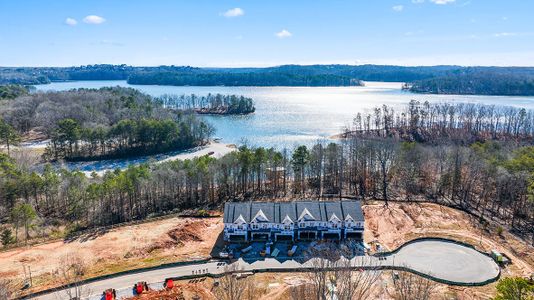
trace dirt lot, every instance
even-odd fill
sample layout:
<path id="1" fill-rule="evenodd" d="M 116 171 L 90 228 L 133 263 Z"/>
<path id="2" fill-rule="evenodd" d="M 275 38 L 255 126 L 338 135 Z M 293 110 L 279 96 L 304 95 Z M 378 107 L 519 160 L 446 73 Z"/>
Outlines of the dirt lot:
<path id="1" fill-rule="evenodd" d="M 484 251 L 495 249 L 504 253 L 512 258 L 513 264 L 503 270 L 503 276 L 526 276 L 534 272 L 534 248 L 505 231 L 500 237 L 493 226 L 484 229 L 480 227 L 477 219 L 463 212 L 434 204 L 404 204 L 392 203 L 387 208 L 381 203 L 376 203 L 363 206 L 366 222 L 365 241 L 370 242 L 375 240 L 387 248 L 393 249 L 412 239 L 419 237 L 446 237 L 467 242 Z M 305 281 L 305 277 L 298 273 L 283 273 L 279 274 L 258 274 L 253 277 L 256 284 L 260 290 L 257 294 L 259 299 L 263 300 L 272 299 L 281 300 L 289 298 L 291 287 L 300 285 Z M 482 287 L 452 287 L 436 283 L 435 299 L 459 299 L 466 300 L 491 298 L 495 292 L 495 283 Z M 391 271 L 385 271 L 371 293 L 370 299 L 393 299 L 394 293 Z M 200 287 L 209 290 L 209 281 L 205 281 Z"/>
<path id="2" fill-rule="evenodd" d="M 209 255 L 223 228 L 222 218 L 195 219 L 191 218 L 172 218 L 138 225 L 121 227 L 113 230 L 79 238 L 71 242 L 55 242 L 25 249 L 21 248 L 5 252 L 0 252 L 0 277 L 14 278 L 23 276 L 23 265 L 30 265 L 34 279 L 34 285 L 43 288 L 58 284 L 54 276 L 54 271 L 64 255 L 74 253 L 84 258 L 90 267 L 86 277 L 116 272 L 129 269 L 171 262 L 203 258 Z M 387 208 L 381 203 L 363 205 L 366 222 L 365 241 L 370 242 L 376 240 L 387 248 L 394 249 L 407 241 L 417 237 L 430 236 L 446 237 L 468 242 L 485 251 L 497 249 L 512 258 L 513 264 L 503 270 L 503 276 L 526 276 L 534 271 L 534 248 L 506 232 L 499 237 L 495 228 L 481 229 L 476 219 L 462 212 L 433 204 L 405 204 L 391 203 Z M 261 299 L 287 299 L 290 287 L 302 283 L 302 274 L 256 274 L 254 278 L 261 291 Z M 493 295 L 495 283 L 484 287 L 470 288 L 439 286 L 439 299 L 463 299 L 487 299 Z M 208 280 L 201 283 L 184 283 L 184 299 L 192 299 L 195 293 L 204 296 L 202 299 L 208 299 L 212 283 Z M 391 272 L 384 272 L 382 281 L 378 287 L 382 296 L 392 293 Z M 384 286 L 389 292 L 383 292 Z"/>
<path id="3" fill-rule="evenodd" d="M 476 218 L 458 210 L 430 203 L 419 204 L 409 203 L 390 203 L 389 208 L 380 203 L 366 205 L 363 208 L 366 220 L 365 241 L 372 241 L 376 240 L 387 248 L 394 249 L 406 242 L 418 237 L 444 237 L 466 242 L 474 245 L 477 249 L 487 252 L 495 249 L 509 256 L 512 260 L 512 264 L 501 271 L 503 276 L 529 276 L 534 270 L 534 247 L 505 231 L 499 236 L 494 225 L 483 229 Z M 490 299 L 495 293 L 495 283 L 482 287 L 465 288 L 461 287 L 450 287 L 443 285 L 439 285 L 438 289 L 445 299 Z M 386 282 L 392 278 L 386 272 L 383 277 Z M 385 286 L 392 287 L 391 282 Z M 389 293 L 393 293 L 391 288 Z"/>
<path id="4" fill-rule="evenodd" d="M 62 259 L 67 255 L 75 255 L 83 258 L 89 269 L 84 277 L 92 277 L 142 267 L 152 266 L 170 262 L 208 258 L 218 236 L 222 231 L 223 227 L 221 218 L 207 218 L 203 219 L 183 218 L 171 218 L 143 224 L 120 227 L 107 232 L 102 232 L 83 236 L 69 242 L 60 241 L 26 248 L 19 248 L 5 252 L 0 252 L 0 278 L 21 279 L 24 275 L 22 266 L 31 266 L 34 286 L 42 289 L 59 284 L 54 275 Z"/>
<path id="5" fill-rule="evenodd" d="M 466 242 L 473 245 L 479 250 L 487 252 L 495 249 L 509 256 L 512 260 L 513 264 L 502 273 L 520 276 L 529 276 L 534 270 L 534 247 L 505 231 L 499 236 L 494 225 L 483 228 L 475 217 L 454 209 L 429 203 L 419 204 L 393 203 L 386 207 L 382 203 L 363 206 L 366 222 L 365 241 L 378 240 L 385 248 L 394 249 L 406 242 L 418 237 L 444 237 Z"/>

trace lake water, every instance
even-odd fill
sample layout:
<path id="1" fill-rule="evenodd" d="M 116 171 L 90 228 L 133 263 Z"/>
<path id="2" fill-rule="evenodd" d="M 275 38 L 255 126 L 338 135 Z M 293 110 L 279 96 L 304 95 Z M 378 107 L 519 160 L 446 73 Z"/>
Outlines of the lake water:
<path id="1" fill-rule="evenodd" d="M 357 112 L 363 112 L 383 104 L 395 106 L 404 105 L 413 99 L 420 101 L 439 102 L 450 101 L 471 102 L 522 107 L 534 109 L 534 97 L 475 96 L 439 95 L 424 95 L 401 91 L 401 83 L 367 82 L 365 87 L 216 87 L 137 85 L 130 85 L 123 81 L 79 81 L 75 82 L 61 82 L 36 86 L 37 90 L 66 90 L 76 88 L 98 88 L 108 86 L 119 86 L 135 88 L 156 97 L 166 94 L 190 94 L 205 95 L 209 93 L 236 94 L 254 98 L 257 112 L 246 116 L 202 116 L 216 128 L 216 137 L 222 138 L 222 142 L 229 143 L 273 147 L 281 149 L 285 147 L 290 149 L 299 144 L 310 144 L 322 140 L 328 140 L 331 136 L 341 132 L 342 128 L 351 123 Z"/>

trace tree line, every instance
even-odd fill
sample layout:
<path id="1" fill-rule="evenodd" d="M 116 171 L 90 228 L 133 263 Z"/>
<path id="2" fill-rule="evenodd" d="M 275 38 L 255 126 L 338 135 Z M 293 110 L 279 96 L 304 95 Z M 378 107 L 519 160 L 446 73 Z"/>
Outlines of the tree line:
<path id="1" fill-rule="evenodd" d="M 518 96 L 530 96 L 534 95 L 534 75 L 531 74 L 525 75 L 512 74 L 495 72 L 484 72 L 472 72 L 456 74 L 452 74 L 440 77 L 425 79 L 413 82 L 410 91 L 419 93 L 446 94 L 481 95 L 495 95 Z"/>
<path id="2" fill-rule="evenodd" d="M 531 142 L 534 135 L 534 111 L 521 108 L 470 103 L 453 103 L 449 102 L 437 103 L 421 102 L 413 100 L 407 105 L 398 107 L 386 106 L 376 107 L 364 113 L 357 113 L 351 124 L 345 128 L 344 136 L 364 136 L 387 137 L 397 137 L 403 140 L 420 142 L 441 143 L 450 141 L 469 144 L 474 142 L 490 140 L 515 141 L 526 143 Z"/>
<path id="3" fill-rule="evenodd" d="M 240 147 L 239 150 L 218 159 L 207 156 L 184 161 L 173 161 L 150 165 L 132 166 L 125 170 L 109 172 L 102 176 L 86 176 L 78 171 L 56 170 L 49 165 L 40 173 L 19 166 L 15 160 L 3 154 L 0 167 L 0 215 L 3 220 L 18 224 L 10 215 L 17 205 L 26 204 L 35 209 L 37 218 L 31 222 L 36 234 L 53 221 L 85 228 L 119 223 L 187 209 L 214 208 L 229 200 L 307 198 L 317 198 L 327 195 L 350 195 L 368 199 L 383 199 L 386 204 L 390 201 L 430 201 L 455 207 L 479 216 L 481 220 L 494 219 L 511 228 L 518 234 L 534 237 L 534 147 L 491 141 L 466 145 L 445 143 L 437 145 L 403 141 L 386 137 L 350 138 L 341 143 L 317 144 L 312 147 L 301 146 L 291 151 L 278 151 L 274 149 Z"/>
<path id="4" fill-rule="evenodd" d="M 255 111 L 254 103 L 253 99 L 242 95 L 232 95 L 212 94 L 210 93 L 205 96 L 199 96 L 194 94 L 188 95 L 170 95 L 166 94 L 156 99 L 162 103 L 163 107 L 188 111 L 194 111 L 198 113 L 211 114 L 249 114 Z"/>
<path id="5" fill-rule="evenodd" d="M 36 84 L 70 80 L 126 80 L 133 75 L 141 75 L 144 79 L 149 73 L 153 81 L 158 78 L 158 81 L 168 80 L 174 83 L 187 80 L 189 86 L 196 82 L 208 84 L 208 81 L 221 82 L 220 76 L 237 79 L 243 82 L 250 80 L 243 77 L 249 76 L 253 78 L 260 75 L 266 78 L 279 78 L 277 83 L 296 81 L 288 76 L 315 78 L 316 81 L 323 81 L 327 78 L 331 79 L 327 83 L 344 78 L 369 81 L 404 82 L 413 83 L 422 80 L 436 78 L 438 82 L 446 82 L 448 77 L 453 78 L 464 75 L 472 76 L 476 86 L 477 77 L 494 76 L 515 76 L 512 82 L 519 83 L 523 79 L 531 78 L 534 74 L 534 67 L 472 67 L 450 66 L 423 66 L 415 67 L 376 65 L 286 65 L 262 68 L 198 68 L 187 66 L 136 67 L 125 65 L 109 65 L 104 64 L 73 67 L 0 67 L 0 83 Z M 491 82 L 487 81 L 489 89 L 485 89 L 485 93 L 491 91 Z M 183 79 L 172 78 L 183 74 Z M 467 88 L 464 92 L 471 93 Z M 319 77 L 324 74 L 328 77 Z M 496 79 L 495 86 L 499 85 Z M 236 82 L 228 85 L 237 85 Z M 343 79 L 340 83 L 346 83 Z"/>
<path id="6" fill-rule="evenodd" d="M 329 74 L 317 74 L 311 75 L 295 73 L 254 72 L 239 73 L 227 72 L 200 72 L 196 73 L 172 72 L 142 72 L 134 73 L 129 76 L 127 81 L 129 84 L 152 85 L 163 85 L 186 86 L 190 85 L 197 86 L 298 86 L 359 86 L 363 84 L 360 80 L 353 78 L 344 76 Z"/>

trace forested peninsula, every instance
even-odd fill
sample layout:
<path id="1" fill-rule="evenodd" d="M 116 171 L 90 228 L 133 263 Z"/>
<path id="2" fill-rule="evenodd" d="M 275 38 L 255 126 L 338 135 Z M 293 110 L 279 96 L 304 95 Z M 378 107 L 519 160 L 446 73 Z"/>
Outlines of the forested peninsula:
<path id="1" fill-rule="evenodd" d="M 417 93 L 442 94 L 488 95 L 519 96 L 530 96 L 534 95 L 534 74 L 499 73 L 489 72 L 483 72 L 475 73 L 469 72 L 461 74 L 453 74 L 446 76 L 427 79 L 414 82 L 410 90 Z"/>
<path id="2" fill-rule="evenodd" d="M 166 108 L 160 102 L 145 94 L 130 88 L 113 87 L 97 89 L 79 89 L 59 92 L 31 93 L 0 103 L 0 120 L 14 135 L 29 135 L 38 136 L 42 139 L 51 139 L 43 158 L 47 160 L 87 160 L 145 155 L 190 148 L 207 143 L 214 130 L 211 126 L 197 118 L 190 112 Z"/>

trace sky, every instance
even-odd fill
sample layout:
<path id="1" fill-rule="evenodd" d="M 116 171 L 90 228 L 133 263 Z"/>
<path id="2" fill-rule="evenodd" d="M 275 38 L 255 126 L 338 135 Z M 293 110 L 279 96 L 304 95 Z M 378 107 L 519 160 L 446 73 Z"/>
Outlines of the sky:
<path id="1" fill-rule="evenodd" d="M 222 67 L 269 66 L 285 64 L 332 64 L 467 65 L 534 66 L 534 1 L 530 0 L 285 0 L 211 0 L 0 0 L 0 66 L 74 66 L 90 64 L 126 64 L 138 66 L 185 65 L 200 67 Z"/>

